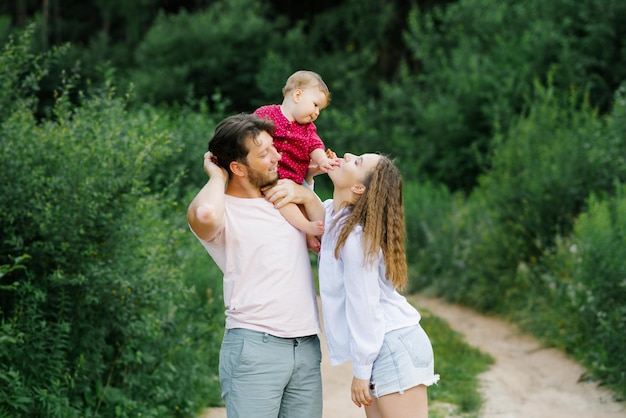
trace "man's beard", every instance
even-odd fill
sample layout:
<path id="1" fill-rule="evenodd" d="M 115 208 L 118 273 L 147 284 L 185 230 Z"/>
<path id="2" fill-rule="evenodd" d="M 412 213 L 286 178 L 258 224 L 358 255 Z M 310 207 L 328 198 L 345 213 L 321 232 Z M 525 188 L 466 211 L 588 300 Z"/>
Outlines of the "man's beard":
<path id="1" fill-rule="evenodd" d="M 249 166 L 247 166 L 248 170 L 248 179 L 250 184 L 260 189 L 266 187 L 275 185 L 278 181 L 278 174 L 274 178 L 270 178 L 267 174 L 263 175 L 260 171 L 253 169 Z"/>

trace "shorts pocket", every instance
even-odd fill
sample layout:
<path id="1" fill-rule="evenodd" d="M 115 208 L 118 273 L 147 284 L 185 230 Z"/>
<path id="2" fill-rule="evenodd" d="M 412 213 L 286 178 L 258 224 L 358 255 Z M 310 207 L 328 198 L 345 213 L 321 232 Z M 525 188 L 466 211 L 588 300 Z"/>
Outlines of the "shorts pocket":
<path id="1" fill-rule="evenodd" d="M 410 332 L 405 333 L 398 337 L 400 341 L 406 350 L 412 361 L 414 366 L 418 368 L 422 368 L 430 366 L 433 361 L 434 356 L 432 346 L 428 337 L 421 327 L 413 327 Z"/>

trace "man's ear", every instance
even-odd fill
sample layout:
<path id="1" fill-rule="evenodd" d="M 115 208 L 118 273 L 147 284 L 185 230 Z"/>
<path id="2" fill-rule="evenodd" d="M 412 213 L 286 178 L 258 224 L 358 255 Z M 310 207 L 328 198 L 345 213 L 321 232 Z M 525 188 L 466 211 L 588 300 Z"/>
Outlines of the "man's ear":
<path id="1" fill-rule="evenodd" d="M 351 190 L 353 193 L 361 195 L 362 194 L 365 192 L 366 188 L 363 184 L 356 184 L 351 187 Z"/>
<path id="2" fill-rule="evenodd" d="M 232 173 L 237 176 L 245 176 L 246 172 L 246 167 L 242 164 L 236 161 L 232 161 L 229 166 Z"/>

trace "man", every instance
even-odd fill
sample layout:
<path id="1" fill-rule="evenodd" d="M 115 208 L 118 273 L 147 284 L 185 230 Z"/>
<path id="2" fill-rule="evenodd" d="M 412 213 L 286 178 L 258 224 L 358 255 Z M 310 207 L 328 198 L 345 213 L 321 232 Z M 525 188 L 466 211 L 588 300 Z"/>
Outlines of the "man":
<path id="1" fill-rule="evenodd" d="M 204 168 L 210 179 L 190 203 L 187 216 L 190 227 L 224 274 L 224 301 L 226 305 L 226 329 L 220 352 L 220 381 L 228 418 L 318 418 L 322 417 L 321 354 L 317 333 L 321 332 L 305 234 L 289 224 L 276 208 L 291 201 L 304 205 L 310 220 L 323 219 L 324 214 L 318 198 L 312 190 L 284 179 L 265 198 L 262 191 L 278 182 L 277 164 L 281 156 L 273 146 L 273 122 L 247 113 L 226 118 L 217 127 L 204 159 Z"/>

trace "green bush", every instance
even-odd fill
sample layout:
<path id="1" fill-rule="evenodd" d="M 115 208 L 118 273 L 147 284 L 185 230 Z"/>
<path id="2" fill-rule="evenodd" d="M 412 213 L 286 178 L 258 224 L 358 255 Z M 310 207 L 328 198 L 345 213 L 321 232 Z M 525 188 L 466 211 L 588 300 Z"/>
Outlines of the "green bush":
<path id="1" fill-rule="evenodd" d="M 223 325 L 223 303 L 205 293 L 198 295 L 191 280 L 183 275 L 188 272 L 190 236 L 185 220 L 186 207 L 171 197 L 177 166 L 168 162 L 180 147 L 172 144 L 171 120 L 156 110 L 147 107 L 133 113 L 126 111 L 126 101 L 116 98 L 112 88 L 78 95 L 80 106 L 72 105 L 62 87 L 51 119 L 35 120 L 29 96 L 7 104 L 7 116 L 0 126 L 0 140 L 4 151 L 0 157 L 0 229 L 3 235 L 0 244 L 0 306 L 2 334 L 0 344 L 0 415 L 53 417 L 62 416 L 189 416 L 208 403 L 219 403 L 216 361 Z M 24 268 L 6 268 L 19 261 Z"/>
<path id="2" fill-rule="evenodd" d="M 462 207 L 464 200 L 462 196 L 450 193 L 444 185 L 431 183 L 405 182 L 403 191 L 407 230 L 407 259 L 411 271 L 408 292 L 421 292 L 425 290 L 436 282 L 438 289 L 450 289 L 450 285 L 443 285 L 447 278 L 456 257 L 454 253 L 459 236 L 458 225 L 455 221 L 458 215 L 455 211 Z"/>
<path id="3" fill-rule="evenodd" d="M 623 2 L 587 0 L 531 0 L 522 2 L 511 0 L 462 0 L 426 11 L 415 8 L 409 16 L 405 42 L 412 55 L 413 70 L 402 71 L 394 87 L 385 91 L 380 109 L 389 109 L 384 126 L 400 126 L 404 137 L 412 139 L 415 148 L 425 153 L 425 157 L 415 161 L 432 180 L 443 182 L 453 189 L 471 190 L 476 184 L 477 177 L 489 169 L 482 158 L 492 150 L 491 140 L 496 126 L 506 130 L 516 115 L 528 108 L 525 99 L 533 94 L 533 80 L 547 83 L 547 76 L 552 70 L 553 85 L 560 91 L 566 91 L 572 87 L 579 91 L 588 91 L 591 105 L 604 113 L 610 110 L 613 92 L 626 76 L 626 64 L 622 48 L 626 27 L 618 22 L 626 19 L 626 6 Z"/>
<path id="4" fill-rule="evenodd" d="M 415 191 L 408 193 L 407 208 L 411 208 L 418 222 L 424 221 L 429 228 L 407 225 L 410 238 L 419 249 L 411 284 L 417 291 L 426 288 L 441 296 L 484 310 L 498 311 L 514 319 L 550 344 L 574 354 L 590 371 L 590 375 L 615 388 L 623 396 L 626 391 L 624 376 L 626 367 L 619 352 L 624 346 L 624 262 L 623 257 L 626 190 L 620 185 L 616 193 L 615 184 L 624 184 L 626 177 L 625 151 L 626 143 L 626 86 L 617 92 L 611 114 L 601 119 L 582 101 L 575 96 L 559 97 L 553 89 L 538 87 L 528 114 L 514 122 L 506 134 L 497 138 L 490 172 L 481 178 L 480 184 L 467 199 L 455 199 L 427 188 L 420 199 Z M 430 205 L 415 203 L 426 199 L 430 200 Z M 424 234 L 421 230 L 437 232 Z"/>
<path id="5" fill-rule="evenodd" d="M 230 100 L 235 111 L 252 111 L 251 98 L 259 96 L 254 77 L 260 62 L 265 55 L 267 48 L 275 43 L 284 22 L 265 17 L 266 11 L 261 2 L 254 0 L 239 0 L 241 1 L 216 2 L 204 12 L 189 14 L 183 11 L 177 15 L 160 14 L 138 47 L 136 53 L 137 68 L 131 71 L 131 79 L 137 87 L 138 100 L 160 103 L 185 103 L 188 97 L 205 98 L 222 95 Z"/>
<path id="6" fill-rule="evenodd" d="M 175 186 L 172 190 L 174 197 L 178 200 L 184 199 L 185 195 L 188 190 L 198 191 L 207 180 L 207 176 L 203 169 L 204 155 L 208 148 L 208 143 L 213 134 L 214 128 L 222 118 L 225 111 L 221 102 L 215 100 L 211 106 L 217 109 L 209 112 L 209 106 L 204 100 L 193 104 L 166 108 L 161 117 L 171 137 L 172 147 L 176 152 L 159 167 L 150 180 L 151 184 L 162 187 L 169 185 L 175 180 Z M 152 107 L 146 106 L 137 110 L 141 113 L 149 112 Z"/>
<path id="7" fill-rule="evenodd" d="M 606 126 L 586 104 L 574 94 L 562 99 L 551 87 L 545 88 L 537 86 L 537 96 L 533 101 L 528 115 L 513 123 L 505 135 L 496 136 L 490 172 L 482 177 L 476 192 L 484 195 L 488 201 L 487 217 L 494 220 L 494 228 L 476 240 L 468 257 L 468 274 L 472 280 L 485 285 L 484 302 L 490 306 L 504 306 L 530 290 L 523 283 L 515 283 L 515 272 L 520 262 L 534 263 L 546 249 L 551 247 L 555 236 L 570 234 L 575 216 L 583 210 L 585 200 L 590 192 L 609 193 L 613 188 L 613 181 L 626 178 L 626 167 L 621 159 L 613 157 L 624 154 L 624 140 L 612 140 Z"/>
<path id="8" fill-rule="evenodd" d="M 582 346 L 572 346 L 566 347 L 572 351 L 588 365 L 592 373 L 605 382 L 620 388 L 622 396 L 626 396 L 626 360 L 622 354 L 626 341 L 626 307 L 623 303 L 626 299 L 626 260 L 623 255 L 626 244 L 626 189 L 622 186 L 614 199 L 600 201 L 594 197 L 590 199 L 588 212 L 581 215 L 577 222 L 573 241 L 578 257 L 576 268 L 571 272 L 574 295 L 573 306 L 577 308 L 580 331 L 586 344 Z"/>
<path id="9" fill-rule="evenodd" d="M 496 223 L 490 212 L 488 195 L 478 190 L 468 197 L 458 192 L 453 193 L 447 190 L 447 186 L 431 183 L 409 183 L 405 188 L 405 204 L 407 216 L 407 246 L 410 275 L 409 291 L 433 293 L 450 301 L 458 302 L 481 309 L 493 308 L 497 295 L 491 292 L 492 283 L 487 276 L 487 272 L 499 273 L 503 270 L 503 261 L 496 252 L 491 256 L 480 259 L 481 269 L 477 271 L 475 258 L 477 253 L 500 250 L 492 247 L 485 248 L 483 242 L 491 242 L 485 237 L 494 237 L 496 230 Z"/>
<path id="10" fill-rule="evenodd" d="M 626 271 L 626 261 L 623 256 L 626 243 L 626 188 L 618 185 L 617 196 L 600 199 L 593 194 L 588 201 L 588 208 L 576 221 L 573 233 L 570 237 L 558 239 L 554 249 L 546 252 L 541 262 L 531 267 L 522 263 L 517 271 L 518 280 L 532 284 L 534 290 L 515 315 L 520 324 L 548 343 L 570 353 L 588 368 L 588 373 L 580 378 L 592 378 L 612 387 L 620 397 L 626 398 L 626 362 L 622 354 L 626 338 L 626 308 L 623 303 L 626 298 L 626 286 L 624 282 Z"/>
<path id="11" fill-rule="evenodd" d="M 3 44 L 2 52 L 0 56 L 0 99 L 0 122 L 4 121 L 10 114 L 14 101 L 24 101 L 26 106 L 33 107 L 38 103 L 33 94 L 39 90 L 39 81 L 48 74 L 50 62 L 60 56 L 60 50 L 53 50 L 45 55 L 37 55 L 31 51 L 31 41 L 34 31 L 34 25 L 31 24 L 22 32 L 9 36 L 7 42 Z"/>
<path id="12" fill-rule="evenodd" d="M 591 149 L 592 155 L 603 162 L 597 169 L 596 175 L 615 179 L 617 184 L 616 190 L 591 190 L 583 212 L 576 218 L 571 235 L 563 237 L 557 236 L 556 245 L 543 253 L 539 263 L 533 266 L 522 262 L 517 272 L 517 281 L 534 290 L 529 292 L 516 316 L 519 322 L 551 344 L 561 348 L 572 354 L 588 368 L 590 376 L 612 387 L 622 398 L 626 397 L 626 364 L 621 354 L 625 341 L 624 318 L 626 314 L 623 303 L 626 298 L 623 278 L 626 267 L 623 254 L 626 220 L 626 191 L 624 187 L 626 122 L 626 85 L 622 85 L 616 94 L 611 115 L 606 120 L 606 128 L 601 142 L 612 152 L 607 153 L 597 146 Z"/>

